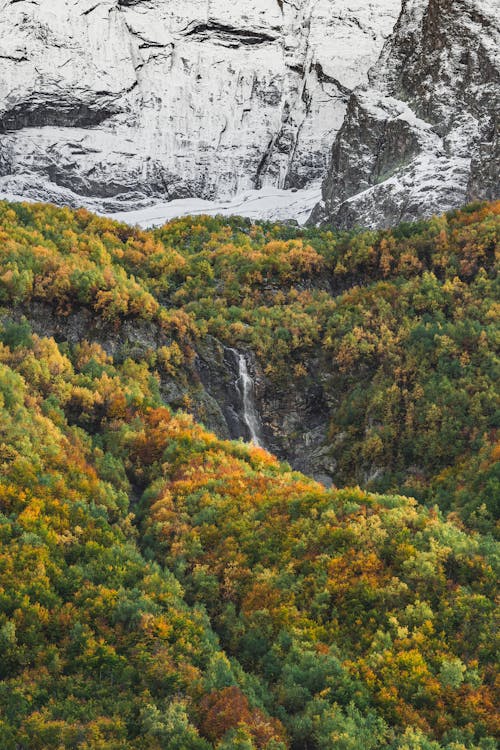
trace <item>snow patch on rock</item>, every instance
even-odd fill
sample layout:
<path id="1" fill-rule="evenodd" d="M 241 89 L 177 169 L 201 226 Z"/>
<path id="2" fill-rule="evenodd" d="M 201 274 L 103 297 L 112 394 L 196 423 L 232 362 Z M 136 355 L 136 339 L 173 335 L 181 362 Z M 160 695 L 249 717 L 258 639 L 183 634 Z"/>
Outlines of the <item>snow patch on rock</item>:
<path id="1" fill-rule="evenodd" d="M 282 190 L 270 187 L 245 192 L 228 201 L 211 201 L 195 198 L 178 199 L 167 202 L 159 202 L 152 205 L 127 211 L 109 212 L 97 212 L 115 220 L 146 229 L 162 225 L 175 218 L 200 215 L 242 216 L 257 221 L 295 222 L 299 225 L 304 225 L 321 196 L 321 183 L 317 182 L 308 188 L 297 190 Z M 37 198 L 6 191 L 0 194 L 2 199 L 17 202 L 27 201 L 34 202 Z M 50 202 L 67 204 L 67 194 L 52 193 Z"/>
<path id="2" fill-rule="evenodd" d="M 498 132 L 500 116 L 500 19 L 497 0 L 404 0 L 401 15 L 376 64 L 369 73 L 369 83 L 359 86 L 351 96 L 344 121 L 334 143 L 330 168 L 323 187 L 323 200 L 314 211 L 314 220 L 331 222 L 347 227 L 357 224 L 373 227 L 386 226 L 448 210 L 475 199 L 494 199 L 500 195 L 500 148 Z"/>

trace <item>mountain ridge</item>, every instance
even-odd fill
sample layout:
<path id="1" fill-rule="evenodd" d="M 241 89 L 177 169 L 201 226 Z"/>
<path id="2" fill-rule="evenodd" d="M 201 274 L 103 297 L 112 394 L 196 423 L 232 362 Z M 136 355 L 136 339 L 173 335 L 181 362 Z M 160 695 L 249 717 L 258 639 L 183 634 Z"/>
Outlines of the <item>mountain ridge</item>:
<path id="1" fill-rule="evenodd" d="M 476 199 L 495 199 L 500 193 L 500 156 L 498 136 L 498 122 L 500 114 L 500 28 L 494 4 L 486 0 L 451 3 L 446 0 L 405 0 L 399 19 L 378 60 L 369 73 L 369 84 L 360 86 L 351 96 L 346 117 L 334 144 L 329 170 L 323 186 L 324 214 L 325 221 L 343 226 L 384 226 L 428 216 Z M 315 216 L 320 219 L 321 209 L 316 209 Z"/>

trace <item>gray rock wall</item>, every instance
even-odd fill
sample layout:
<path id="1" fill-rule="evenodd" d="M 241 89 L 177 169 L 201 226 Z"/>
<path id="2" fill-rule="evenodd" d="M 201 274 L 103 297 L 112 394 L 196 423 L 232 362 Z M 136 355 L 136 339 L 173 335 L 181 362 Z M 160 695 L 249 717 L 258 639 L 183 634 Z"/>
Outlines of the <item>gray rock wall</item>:
<path id="1" fill-rule="evenodd" d="M 357 224 L 373 227 L 387 226 L 445 211 L 475 199 L 494 199 L 500 196 L 500 158 L 498 136 L 500 81 L 500 15 L 497 0 L 405 0 L 400 17 L 376 64 L 369 74 L 369 84 L 361 86 L 351 95 L 345 119 L 334 143 L 330 168 L 323 185 L 323 204 L 315 209 L 314 218 L 347 227 Z"/>
<path id="2" fill-rule="evenodd" d="M 299 188 L 324 177 L 332 141 L 341 126 L 350 92 L 367 78 L 367 70 L 374 63 L 398 15 L 401 0 L 252 0 L 127 0 L 0 0 L 0 192 L 105 211 L 130 210 L 155 201 L 193 196 L 204 198 L 229 198 L 240 191 L 264 185 Z"/>

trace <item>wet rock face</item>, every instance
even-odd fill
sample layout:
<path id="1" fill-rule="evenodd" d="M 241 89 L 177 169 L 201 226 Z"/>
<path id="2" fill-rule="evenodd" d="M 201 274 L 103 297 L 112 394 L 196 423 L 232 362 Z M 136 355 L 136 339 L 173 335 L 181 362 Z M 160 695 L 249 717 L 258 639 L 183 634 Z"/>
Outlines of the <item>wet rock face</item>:
<path id="1" fill-rule="evenodd" d="M 245 349 L 244 354 L 249 374 L 252 380 L 254 404 L 259 424 L 258 429 L 259 443 L 282 460 L 287 461 L 296 470 L 304 472 L 327 485 L 331 485 L 334 479 L 336 466 L 327 437 L 332 405 L 326 395 L 329 390 L 319 377 L 314 383 L 301 378 L 281 386 L 269 379 L 251 351 Z M 238 352 L 223 345 L 211 336 L 198 349 L 196 368 L 203 390 L 199 390 L 194 413 L 197 418 L 220 436 L 235 439 L 250 440 L 249 428 L 245 418 L 238 362 Z M 326 373 L 327 369 L 318 362 L 313 371 Z"/>
<path id="2" fill-rule="evenodd" d="M 459 206 L 469 200 L 497 198 L 500 193 L 500 158 L 498 140 L 500 69 L 500 27 L 497 2 L 489 0 L 405 0 L 400 17 L 377 62 L 369 74 L 369 84 L 360 86 L 351 96 L 345 119 L 333 145 L 331 165 L 323 186 L 323 205 L 316 209 L 315 218 L 349 227 L 355 224 L 376 227 L 427 216 Z"/>
<path id="3" fill-rule="evenodd" d="M 329 485 L 334 481 L 336 464 L 327 436 L 331 412 L 335 404 L 327 394 L 334 392 L 330 384 L 327 365 L 318 359 L 313 365 L 314 372 L 320 373 L 314 382 L 299 378 L 280 386 L 265 375 L 262 363 L 258 362 L 253 351 L 243 350 L 248 374 L 252 381 L 252 398 L 258 425 L 259 444 L 295 468 Z M 195 360 L 176 378 L 160 370 L 159 390 L 164 403 L 173 408 L 191 412 L 196 420 L 223 439 L 241 439 L 249 443 L 251 437 L 245 413 L 238 361 L 239 352 L 226 346 L 216 338 L 209 336 L 198 343 Z M 127 357 L 141 359 L 168 342 L 164 334 L 152 323 L 138 320 L 124 322 L 118 332 L 83 308 L 62 316 L 45 303 L 35 302 L 28 306 L 12 310 L 1 322 L 27 318 L 34 333 L 74 345 L 85 339 L 99 343 L 115 360 L 121 361 Z"/>
<path id="4" fill-rule="evenodd" d="M 264 372 L 262 363 L 258 362 L 250 350 L 244 350 L 244 354 L 250 376 L 253 382 L 253 395 L 259 423 L 259 443 L 282 460 L 287 461 L 295 470 L 302 471 L 330 486 L 334 478 L 336 465 L 327 436 L 332 404 L 327 400 L 328 384 L 322 383 L 320 378 L 312 382 L 302 379 L 288 382 L 282 386 L 270 380 Z M 242 394 L 239 382 L 238 352 L 223 345 L 215 339 L 209 337 L 199 349 L 196 364 L 203 390 L 196 413 L 197 417 L 221 436 L 249 441 L 250 437 L 248 426 L 245 421 Z M 313 371 L 326 373 L 327 369 L 318 361 Z"/>
<path id="5" fill-rule="evenodd" d="M 318 376 L 318 381 L 313 383 L 302 380 L 287 382 L 286 386 L 281 388 L 270 382 L 266 381 L 259 404 L 265 428 L 266 447 L 273 453 L 290 464 L 293 469 L 306 473 L 330 487 L 334 480 L 336 465 L 327 437 L 331 411 L 323 384 Z"/>
<path id="6" fill-rule="evenodd" d="M 38 199 L 111 211 L 137 207 L 142 203 L 181 197 L 228 198 L 242 190 L 259 186 L 302 187 L 324 176 L 331 145 L 342 123 L 350 92 L 365 80 L 399 14 L 401 0 L 254 0 L 182 0 L 0 0 L 0 190 Z"/>
<path id="7" fill-rule="evenodd" d="M 248 439 L 247 430 L 244 423 L 241 395 L 238 389 L 238 364 L 231 350 L 212 337 L 207 337 L 206 341 L 198 348 L 197 357 L 195 365 L 204 393 L 197 407 L 196 415 L 205 425 L 217 432 L 219 436 L 232 439 Z"/>

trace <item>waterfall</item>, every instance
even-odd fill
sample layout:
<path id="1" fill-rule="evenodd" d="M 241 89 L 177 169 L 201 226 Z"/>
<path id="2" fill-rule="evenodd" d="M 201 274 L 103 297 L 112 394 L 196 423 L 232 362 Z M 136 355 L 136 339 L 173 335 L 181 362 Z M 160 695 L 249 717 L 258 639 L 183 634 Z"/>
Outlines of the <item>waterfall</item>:
<path id="1" fill-rule="evenodd" d="M 237 388 L 242 400 L 243 414 L 243 421 L 248 429 L 251 442 L 258 447 L 263 447 L 260 435 L 260 421 L 255 404 L 254 389 L 254 383 L 249 373 L 246 359 L 243 353 L 231 348 L 230 350 L 235 357 L 238 367 L 238 377 L 236 383 Z"/>

